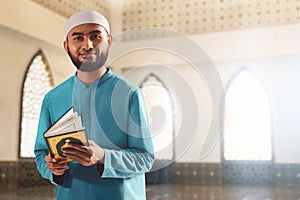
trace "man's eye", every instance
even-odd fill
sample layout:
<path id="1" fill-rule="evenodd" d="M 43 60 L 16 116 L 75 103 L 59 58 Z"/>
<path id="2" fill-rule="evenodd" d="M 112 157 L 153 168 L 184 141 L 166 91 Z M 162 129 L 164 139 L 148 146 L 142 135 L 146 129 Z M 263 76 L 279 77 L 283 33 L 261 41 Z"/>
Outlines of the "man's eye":
<path id="1" fill-rule="evenodd" d="M 94 39 L 101 39 L 102 38 L 101 35 L 96 35 L 98 34 L 90 36 Z"/>
<path id="2" fill-rule="evenodd" d="M 82 36 L 81 36 L 74 37 L 74 40 L 77 41 L 82 41 L 83 39 L 83 37 Z"/>

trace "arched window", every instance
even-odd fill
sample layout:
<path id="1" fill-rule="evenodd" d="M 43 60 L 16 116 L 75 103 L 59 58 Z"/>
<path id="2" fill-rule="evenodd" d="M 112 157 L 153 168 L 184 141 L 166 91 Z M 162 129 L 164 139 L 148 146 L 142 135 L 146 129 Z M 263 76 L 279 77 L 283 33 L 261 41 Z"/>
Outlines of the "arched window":
<path id="1" fill-rule="evenodd" d="M 272 130 L 271 125 L 271 113 L 269 96 L 264 86 L 254 73 L 247 68 L 244 67 L 235 74 L 228 85 L 225 94 L 225 120 L 223 132 L 223 145 L 224 161 L 272 161 L 272 145 L 271 134 Z"/>
<path id="2" fill-rule="evenodd" d="M 174 159 L 175 155 L 175 147 L 173 143 L 175 135 L 175 112 L 174 97 L 170 91 L 169 92 L 167 88 L 163 82 L 159 77 L 152 73 L 151 73 L 141 82 L 140 87 L 142 90 L 144 96 L 145 102 L 150 124 L 150 129 L 154 146 L 156 159 L 161 160 L 170 160 Z M 152 120 L 151 116 L 155 117 L 155 121 Z"/>
<path id="3" fill-rule="evenodd" d="M 34 147 L 35 139 L 37 131 L 40 109 L 44 95 L 54 86 L 54 81 L 47 61 L 42 51 L 40 50 L 35 54 L 30 63 L 26 72 L 23 84 L 22 95 L 21 120 L 20 152 L 19 153 L 21 158 L 29 158 L 34 157 Z"/>

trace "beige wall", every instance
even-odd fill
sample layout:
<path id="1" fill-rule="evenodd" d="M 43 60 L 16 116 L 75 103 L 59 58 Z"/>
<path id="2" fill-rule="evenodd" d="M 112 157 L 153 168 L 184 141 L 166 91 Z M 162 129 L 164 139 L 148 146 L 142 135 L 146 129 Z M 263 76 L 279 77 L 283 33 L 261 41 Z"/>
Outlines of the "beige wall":
<path id="1" fill-rule="evenodd" d="M 1 93 L 0 100 L 0 125 L 1 129 L 0 133 L 2 138 L 0 141 L 0 160 L 18 160 L 19 139 L 20 117 L 21 96 L 22 86 L 26 70 L 34 54 L 40 49 L 44 52 L 53 73 L 55 84 L 58 84 L 74 71 L 70 62 L 62 47 L 63 36 L 59 32 L 63 30 L 61 27 L 65 19 L 50 12 L 42 7 L 38 6 L 30 1 L 8 1 L 0 7 L 0 13 L 0 66 L 1 71 L 0 76 L 0 89 Z M 13 15 L 9 15 L 12 11 Z"/>

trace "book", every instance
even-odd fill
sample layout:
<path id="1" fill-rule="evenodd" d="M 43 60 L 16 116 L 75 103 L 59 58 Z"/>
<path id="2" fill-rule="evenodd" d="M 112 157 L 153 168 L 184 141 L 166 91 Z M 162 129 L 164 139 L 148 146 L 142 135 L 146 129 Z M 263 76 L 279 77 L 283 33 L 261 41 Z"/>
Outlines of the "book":
<path id="1" fill-rule="evenodd" d="M 69 143 L 75 143 L 84 145 L 88 147 L 88 141 L 86 131 L 82 125 L 81 116 L 79 116 L 77 112 L 74 112 L 74 108 L 72 107 L 64 113 L 48 130 L 44 132 L 44 137 L 48 146 L 50 153 L 51 157 L 57 159 L 57 161 L 61 163 L 74 161 L 66 157 L 62 152 L 62 148 L 67 147 Z"/>

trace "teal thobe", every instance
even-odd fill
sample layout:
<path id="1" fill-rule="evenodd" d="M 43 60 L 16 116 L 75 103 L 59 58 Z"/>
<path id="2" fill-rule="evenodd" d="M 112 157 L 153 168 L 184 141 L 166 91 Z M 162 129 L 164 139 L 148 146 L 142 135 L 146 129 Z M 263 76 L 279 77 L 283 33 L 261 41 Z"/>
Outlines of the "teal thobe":
<path id="1" fill-rule="evenodd" d="M 90 84 L 85 84 L 78 79 L 76 74 L 46 94 L 44 98 L 41 110 L 37 136 L 35 146 L 35 158 L 38 170 L 43 177 L 50 180 L 56 187 L 56 196 L 57 200 L 80 200 L 84 199 L 91 200 L 128 200 L 141 200 L 146 199 L 145 184 L 145 173 L 151 169 L 154 161 L 154 154 L 143 97 L 140 89 L 114 73 L 108 69 L 107 73 L 98 80 Z M 69 169 L 65 172 L 62 184 L 58 184 L 54 181 L 53 176 L 47 167 L 44 158 L 48 153 L 48 149 L 42 134 L 72 106 L 82 118 L 82 122 L 87 131 L 88 139 L 93 141 L 104 149 L 105 153 L 103 169 L 101 173 L 97 165 L 86 167 L 77 162 L 72 162 L 68 163 Z"/>

